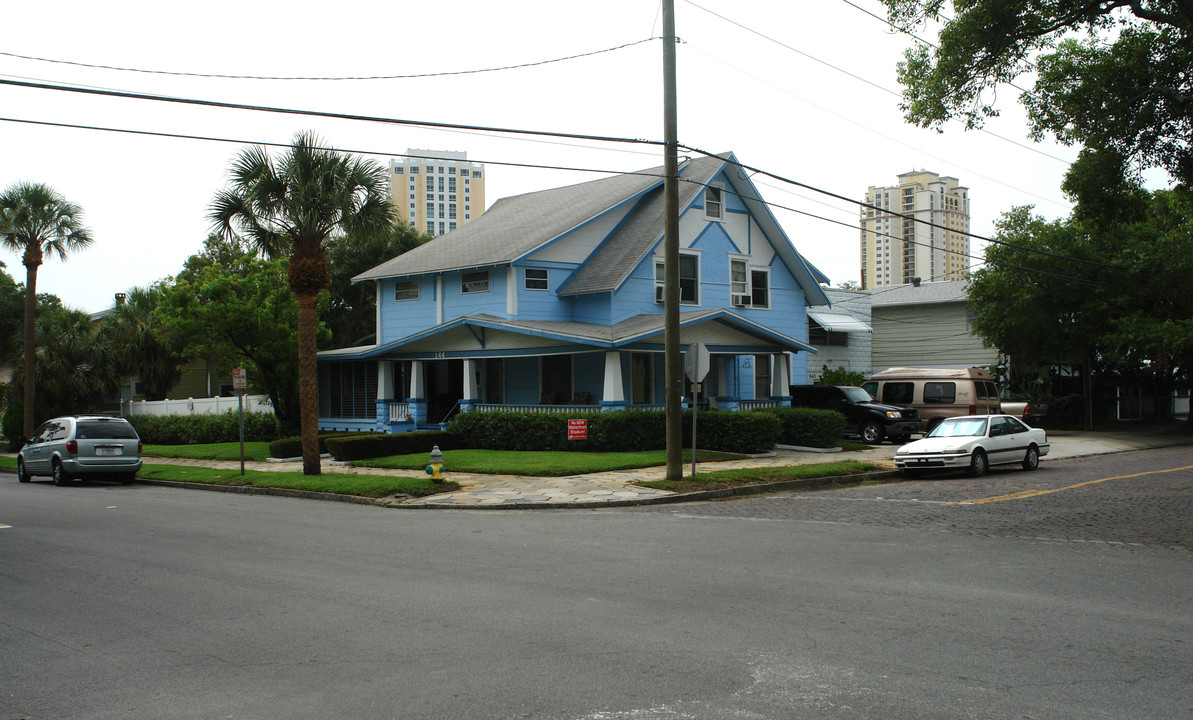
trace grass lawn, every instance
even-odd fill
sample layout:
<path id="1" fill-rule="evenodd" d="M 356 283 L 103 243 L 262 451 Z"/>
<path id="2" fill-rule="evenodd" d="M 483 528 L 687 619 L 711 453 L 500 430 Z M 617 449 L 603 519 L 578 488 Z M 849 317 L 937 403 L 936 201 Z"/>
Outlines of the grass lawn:
<path id="1" fill-rule="evenodd" d="M 460 485 L 452 481 L 436 484 L 426 477 L 415 478 L 327 473 L 309 477 L 299 472 L 276 472 L 246 471 L 242 478 L 238 469 L 221 470 L 201 467 L 145 464 L 138 474 L 138 478 L 217 485 L 245 485 L 257 487 L 281 488 L 369 497 L 384 497 L 398 492 L 413 496 L 423 496 L 458 490 Z"/>
<path id="2" fill-rule="evenodd" d="M 639 481 L 636 485 L 680 493 L 716 490 L 742 486 L 811 478 L 832 477 L 845 478 L 849 476 L 886 469 L 879 464 L 851 460 L 842 460 L 834 462 L 807 465 L 727 470 L 697 473 L 694 480 L 688 476 L 678 481 Z"/>
<path id="3" fill-rule="evenodd" d="M 17 466 L 17 461 L 15 456 L 0 456 L 0 468 L 8 468 L 15 469 Z"/>
<path id="4" fill-rule="evenodd" d="M 534 476 L 564 476 L 666 465 L 666 450 L 616 453 L 584 452 L 535 452 L 480 450 L 455 450 L 444 452 L 444 471 L 486 474 Z M 427 452 L 354 461 L 355 466 L 416 470 L 424 469 L 430 460 Z M 714 462 L 741 458 L 743 456 L 709 451 L 699 451 L 697 462 Z M 686 463 L 691 463 L 691 450 L 685 450 L 683 454 Z"/>
<path id="5" fill-rule="evenodd" d="M 224 443 L 201 444 L 191 445 L 153 445 L 147 444 L 143 446 L 143 455 L 176 458 L 239 461 L 240 457 L 240 444 L 236 442 Z M 244 442 L 245 461 L 265 461 L 270 455 L 268 442 Z"/>

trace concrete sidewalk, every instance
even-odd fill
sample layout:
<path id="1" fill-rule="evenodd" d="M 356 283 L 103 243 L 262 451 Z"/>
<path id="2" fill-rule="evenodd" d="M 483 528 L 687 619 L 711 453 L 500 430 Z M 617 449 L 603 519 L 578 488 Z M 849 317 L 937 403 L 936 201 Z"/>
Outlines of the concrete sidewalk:
<path id="1" fill-rule="evenodd" d="M 461 490 L 419 498 L 386 498 L 373 502 L 390 507 L 475 509 L 488 508 L 569 508 L 608 507 L 707 498 L 708 493 L 678 495 L 674 493 L 637 486 L 636 481 L 665 479 L 665 467 L 657 467 L 562 477 L 539 477 L 458 473 L 451 471 L 450 456 L 446 453 L 447 477 L 461 485 Z M 1048 432 L 1052 450 L 1042 461 L 1193 443 L 1193 438 L 1170 433 L 1146 432 L 1087 433 L 1068 431 Z M 879 464 L 885 470 L 878 476 L 889 477 L 895 472 L 892 460 L 896 445 L 884 444 L 858 451 L 832 452 L 777 450 L 774 455 L 698 465 L 697 471 L 706 471 L 814 464 L 843 460 L 855 460 Z M 423 472 L 357 467 L 324 460 L 325 472 L 421 477 Z M 188 460 L 146 456 L 145 464 L 168 464 L 239 469 L 239 462 Z M 301 471 L 301 461 L 286 462 L 245 462 L 246 469 L 265 471 Z M 684 476 L 690 475 L 691 465 L 684 465 Z M 318 496 L 310 493 L 300 493 L 305 497 Z M 251 493 L 252 488 L 237 488 Z"/>

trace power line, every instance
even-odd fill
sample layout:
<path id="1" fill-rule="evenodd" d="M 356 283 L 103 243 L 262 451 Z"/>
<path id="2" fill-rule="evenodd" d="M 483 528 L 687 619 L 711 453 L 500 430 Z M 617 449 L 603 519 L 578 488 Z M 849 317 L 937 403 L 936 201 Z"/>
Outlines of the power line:
<path id="1" fill-rule="evenodd" d="M 363 81 L 432 78 L 487 73 L 541 66 L 583 58 L 616 51 L 660 39 L 658 36 L 599 50 L 546 60 L 503 66 L 468 70 L 399 75 L 375 76 L 344 76 L 338 77 L 316 76 L 267 76 L 220 74 L 157 70 L 105 65 L 30 56 L 0 51 L 1 56 L 33 61 L 96 69 L 159 75 L 221 79 L 271 81 Z"/>
<path id="2" fill-rule="evenodd" d="M 0 121 L 60 128 L 77 129 L 156 137 L 217 142 L 231 144 L 286 148 L 290 144 L 143 130 L 138 130 L 0 117 Z M 592 168 L 482 160 L 476 161 L 487 165 L 609 174 L 634 175 L 663 178 L 660 174 Z M 765 205 L 855 230 L 861 230 L 858 226 L 764 200 L 759 197 L 759 201 Z M 738 162 L 736 166 L 824 194 L 856 204 L 865 204 L 815 187 L 747 166 Z M 1062 279 L 1099 284 L 1092 281 L 999 261 L 1005 266 Z M 405 157 L 415 159 L 428 159 L 416 155 L 347 148 L 342 151 L 356 154 L 389 157 Z M 971 236 L 988 242 L 999 243 L 1027 251 L 1064 259 L 1070 258 L 970 234 Z M 970 259 L 990 262 L 976 256 L 941 247 L 944 252 L 960 255 Z M 680 177 L 680 182 L 709 187 L 706 183 L 699 182 Z M 884 233 L 873 233 L 899 241 L 904 239 Z M 697 153 L 723 159 L 705 152 L 680 145 Z M 927 247 L 931 246 L 917 241 L 905 240 L 910 243 Z M 725 190 L 740 198 L 740 194 Z"/>

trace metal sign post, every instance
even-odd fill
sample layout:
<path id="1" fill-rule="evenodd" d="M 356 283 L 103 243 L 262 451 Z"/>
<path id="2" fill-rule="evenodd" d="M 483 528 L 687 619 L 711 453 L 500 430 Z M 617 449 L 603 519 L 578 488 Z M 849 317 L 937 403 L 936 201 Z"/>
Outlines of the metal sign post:
<path id="1" fill-rule="evenodd" d="M 237 393 L 238 403 L 239 425 L 240 459 L 240 474 L 243 478 L 245 472 L 244 429 L 244 415 L 243 398 L 247 383 L 247 376 L 245 368 L 237 368 L 232 370 L 233 387 Z"/>
<path id="2" fill-rule="evenodd" d="M 700 342 L 690 344 L 685 360 L 685 373 L 693 385 L 692 454 L 692 478 L 695 479 L 697 459 L 697 424 L 698 402 L 700 386 L 709 372 L 711 361 L 710 353 L 705 345 Z"/>

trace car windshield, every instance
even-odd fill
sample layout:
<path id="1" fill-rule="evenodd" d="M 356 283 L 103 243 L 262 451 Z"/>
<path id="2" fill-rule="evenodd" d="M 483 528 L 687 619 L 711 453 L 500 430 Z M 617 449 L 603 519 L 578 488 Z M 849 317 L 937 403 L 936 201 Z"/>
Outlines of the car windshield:
<path id="1" fill-rule="evenodd" d="M 869 402 L 873 402 L 874 398 L 864 389 L 857 387 L 846 387 L 842 389 L 850 400 L 856 403 Z"/>
<path id="2" fill-rule="evenodd" d="M 955 437 L 984 436 L 986 432 L 988 421 L 984 419 L 966 418 L 968 419 L 947 419 L 943 421 L 930 431 L 926 437 Z"/>
<path id="3" fill-rule="evenodd" d="M 76 435 L 76 439 L 137 439 L 138 437 L 135 431 L 129 423 L 112 421 L 95 420 L 91 421 L 79 421 Z"/>

